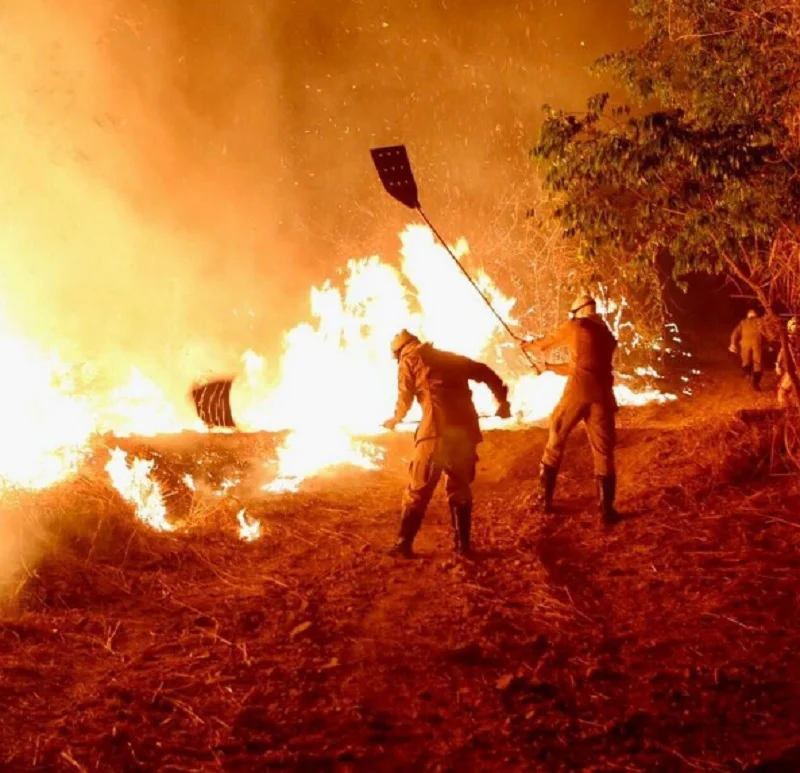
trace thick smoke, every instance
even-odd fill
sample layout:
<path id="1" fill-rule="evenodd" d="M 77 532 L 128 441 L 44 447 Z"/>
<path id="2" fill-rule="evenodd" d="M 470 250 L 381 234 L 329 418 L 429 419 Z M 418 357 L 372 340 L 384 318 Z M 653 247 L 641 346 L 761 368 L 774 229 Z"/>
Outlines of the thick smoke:
<path id="1" fill-rule="evenodd" d="M 130 365 L 137 365 L 173 397 L 182 399 L 191 380 L 207 370 L 234 366 L 243 348 L 263 345 L 288 318 L 280 303 L 287 264 L 291 266 L 291 246 L 280 239 L 281 209 L 288 205 L 289 196 L 276 197 L 275 186 L 261 184 L 275 177 L 281 152 L 269 119 L 278 110 L 271 70 L 239 78 L 245 68 L 232 55 L 246 56 L 245 35 L 258 36 L 242 15 L 219 40 L 209 33 L 198 52 L 180 14 L 153 14 L 144 3 L 17 1 L 2 5 L 0 59 L 3 75 L 0 156 L 2 168 L 1 274 L 4 320 L 18 332 L 46 346 L 59 348 L 71 362 L 96 364 L 104 378 L 126 380 Z"/>
<path id="2" fill-rule="evenodd" d="M 91 0 L 5 0 L 0 11 L 2 217 L 0 221 L 0 285 L 5 323 L 44 345 L 58 347 L 71 362 L 93 362 L 110 382 L 123 381 L 134 364 L 180 403 L 190 382 L 205 372 L 235 369 L 240 353 L 249 346 L 270 356 L 280 351 L 280 330 L 306 315 L 306 286 L 331 274 L 348 257 L 397 250 L 396 234 L 410 215 L 381 193 L 367 155 L 370 146 L 400 141 L 408 143 L 431 215 L 439 213 L 448 234 L 468 236 L 476 254 L 513 221 L 479 229 L 474 224 L 530 172 L 526 158 L 542 102 L 575 103 L 591 88 L 581 68 L 599 52 L 619 45 L 609 13 L 625 2 L 432 2 L 343 2 L 323 14 L 316 0 L 294 2 Z"/>
<path id="3" fill-rule="evenodd" d="M 353 256 L 397 257 L 399 232 L 413 215 L 382 192 L 369 158 L 369 147 L 401 141 L 409 145 L 426 209 L 451 239 L 466 235 L 475 263 L 488 258 L 493 275 L 508 275 L 511 259 L 544 288 L 553 282 L 548 272 L 531 271 L 520 224 L 537 196 L 528 155 L 543 102 L 578 105 L 591 86 L 582 67 L 600 52 L 619 43 L 610 9 L 625 2 L 500 0 L 489 8 L 476 0 L 453 5 L 443 0 L 343 2 L 321 14 L 317 0 L 226 2 L 215 0 L 6 0 L 0 7 L 0 180 L 0 323 L 45 348 L 55 348 L 70 364 L 90 364 L 91 392 L 101 392 L 128 381 L 133 366 L 158 385 L 186 421 L 192 417 L 187 388 L 204 374 L 235 371 L 246 348 L 266 354 L 271 381 L 285 328 L 308 317 L 308 287 L 335 274 Z M 525 275 L 503 290 L 517 296 Z"/>

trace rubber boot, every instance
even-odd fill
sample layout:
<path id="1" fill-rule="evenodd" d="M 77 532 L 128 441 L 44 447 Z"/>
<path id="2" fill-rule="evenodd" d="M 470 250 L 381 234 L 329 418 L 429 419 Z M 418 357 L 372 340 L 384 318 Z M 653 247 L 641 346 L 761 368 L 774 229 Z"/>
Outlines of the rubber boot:
<path id="1" fill-rule="evenodd" d="M 542 463 L 540 465 L 540 476 L 539 476 L 541 487 L 540 495 L 538 501 L 541 511 L 546 514 L 552 514 L 553 510 L 553 499 L 558 469 L 555 467 Z"/>
<path id="2" fill-rule="evenodd" d="M 748 365 L 744 365 L 746 366 L 742 366 L 742 377 L 749 380 L 751 378 L 752 374 L 752 366 Z"/>
<path id="3" fill-rule="evenodd" d="M 761 370 L 756 372 L 753 372 L 752 377 L 752 388 L 756 391 L 761 391 L 761 385 L 762 374 Z"/>
<path id="4" fill-rule="evenodd" d="M 412 542 L 403 537 L 399 537 L 395 543 L 388 551 L 389 555 L 407 558 L 412 558 L 413 556 Z"/>
<path id="5" fill-rule="evenodd" d="M 409 558 L 413 556 L 413 543 L 417 533 L 421 525 L 424 513 L 412 507 L 405 507 L 403 511 L 401 519 L 400 530 L 398 538 L 393 547 L 388 551 L 390 555 L 399 556 Z"/>
<path id="6" fill-rule="evenodd" d="M 608 475 L 606 476 L 596 476 L 598 502 L 602 518 L 605 524 L 610 525 L 619 522 L 620 517 L 614 507 L 616 488 L 616 475 Z"/>
<path id="7" fill-rule="evenodd" d="M 451 505 L 451 522 L 453 530 L 454 540 L 454 552 L 463 556 L 467 556 L 471 555 L 471 545 L 470 541 L 472 508 L 472 504 Z"/>

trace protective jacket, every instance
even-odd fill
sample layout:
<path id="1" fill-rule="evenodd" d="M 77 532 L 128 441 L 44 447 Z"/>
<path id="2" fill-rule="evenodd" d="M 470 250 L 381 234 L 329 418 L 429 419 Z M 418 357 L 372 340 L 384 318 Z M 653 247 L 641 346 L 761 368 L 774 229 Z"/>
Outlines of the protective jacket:
<path id="1" fill-rule="evenodd" d="M 757 373 L 761 371 L 762 363 L 763 335 L 762 320 L 757 317 L 747 317 L 738 324 L 732 333 L 730 347 L 739 352 L 743 368 L 750 369 Z"/>
<path id="2" fill-rule="evenodd" d="M 552 335 L 528 345 L 533 350 L 543 353 L 550 349 L 562 346 L 567 348 L 570 360 L 566 369 L 569 379 L 565 391 L 586 402 L 615 404 L 613 393 L 613 356 L 617 346 L 617 342 L 605 322 L 599 315 L 594 314 L 586 317 L 569 320 L 559 327 Z"/>
<path id="3" fill-rule="evenodd" d="M 569 377 L 562 397 L 551 416 L 548 439 L 542 458 L 543 465 L 558 470 L 570 433 L 580 421 L 584 423 L 593 454 L 595 474 L 599 476 L 613 476 L 615 469 L 614 453 L 616 440 L 615 425 L 616 402 L 613 392 L 613 356 L 617 346 L 617 341 L 600 315 L 593 315 L 569 320 L 556 330 L 553 335 L 525 346 L 540 355 L 555 347 L 564 346 L 569 350 L 570 361 L 565 370 Z M 553 371 L 562 372 L 562 368 L 549 366 Z"/>
<path id="4" fill-rule="evenodd" d="M 456 354 L 439 350 L 427 343 L 412 342 L 401 350 L 398 371 L 398 396 L 393 419 L 399 423 L 407 414 L 416 398 L 422 409 L 422 418 L 415 434 L 416 442 L 443 436 L 449 430 L 460 429 L 470 442 L 479 443 L 482 439 L 477 412 L 473 404 L 469 381 L 487 384 L 499 404 L 507 401 L 507 387 L 496 373 L 486 365 Z"/>
<path id="5" fill-rule="evenodd" d="M 760 345 L 762 340 L 762 322 L 760 318 L 756 317 L 747 317 L 739 322 L 732 334 L 731 339 L 731 346 L 736 348 L 755 345 Z"/>

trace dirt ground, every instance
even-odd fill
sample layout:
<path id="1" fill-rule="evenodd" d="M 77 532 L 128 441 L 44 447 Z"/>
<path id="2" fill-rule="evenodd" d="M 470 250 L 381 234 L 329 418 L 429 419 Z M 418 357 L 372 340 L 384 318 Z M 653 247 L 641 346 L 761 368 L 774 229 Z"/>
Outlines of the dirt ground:
<path id="1" fill-rule="evenodd" d="M 573 439 L 557 491 L 561 511 L 547 520 L 530 509 L 544 429 L 489 433 L 481 450 L 474 525 L 475 561 L 453 561 L 446 503 L 438 493 L 410 562 L 383 555 L 394 538 L 410 436 L 389 437 L 387 467 L 379 472 L 340 471 L 312 481 L 298 494 L 247 502 L 249 514 L 262 522 L 263 537 L 252 544 L 237 539 L 234 503 L 220 505 L 205 525 L 185 533 L 160 534 L 138 525 L 122 502 L 84 479 L 43 496 L 59 520 L 58 535 L 0 618 L 0 771 L 258 771 L 800 770 L 800 621 L 797 616 L 800 563 L 800 500 L 793 475 L 766 475 L 764 435 L 733 414 L 753 401 L 741 382 L 722 375 L 696 386 L 693 400 L 620 413 L 619 506 L 626 520 L 611 530 L 601 527 L 595 505 L 588 447 L 580 431 Z M 145 440 L 165 475 L 203 452 L 228 465 L 253 456 L 264 437 Z"/>

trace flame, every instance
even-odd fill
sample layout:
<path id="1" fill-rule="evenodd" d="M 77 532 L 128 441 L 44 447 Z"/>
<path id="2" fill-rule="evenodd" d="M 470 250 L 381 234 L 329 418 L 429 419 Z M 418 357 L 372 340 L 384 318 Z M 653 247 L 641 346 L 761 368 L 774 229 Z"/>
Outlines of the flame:
<path id="1" fill-rule="evenodd" d="M 439 347 L 493 364 L 508 383 L 514 419 L 483 418 L 485 428 L 517 426 L 547 418 L 561 397 L 566 379 L 553 373 L 534 374 L 492 314 L 427 227 L 409 226 L 402 232 L 399 269 L 374 257 L 349 261 L 342 288 L 329 282 L 310 290 L 311 321 L 289 331 L 284 338 L 284 352 L 276 368 L 250 349 L 242 355 L 242 376 L 234 384 L 231 402 L 240 427 L 250 430 L 289 431 L 273 459 L 265 461 L 261 490 L 277 495 L 297 491 L 306 479 L 344 464 L 368 470 L 382 466 L 384 450 L 366 438 L 383 433 L 382 422 L 392 415 L 397 388 L 397 365 L 389 353 L 389 341 L 403 326 Z M 197 418 L 187 418 L 185 405 L 172 404 L 165 391 L 133 363 L 127 381 L 106 387 L 91 365 L 73 369 L 55 354 L 41 352 L 31 342 L 8 331 L 0 319 L 0 352 L 7 377 L 1 391 L 11 424 L 0 439 L 0 494 L 5 487 L 45 488 L 75 473 L 90 453 L 94 434 L 148 435 L 205 429 Z M 137 517 L 158 530 L 171 531 L 178 527 L 170 522 L 158 482 L 152 478 L 153 461 L 133 458 L 116 448 L 105 467 L 115 488 L 135 507 Z M 515 299 L 505 296 L 483 271 L 473 272 L 477 283 L 508 325 L 514 326 Z M 617 335 L 624 330 L 630 347 L 647 345 L 624 317 L 625 299 L 617 303 L 605 300 L 601 309 Z M 634 390 L 625 382 L 614 387 L 621 405 L 640 405 L 677 399 L 656 389 Z M 486 387 L 473 385 L 478 413 L 491 418 L 497 405 Z M 242 481 L 230 477 L 211 493 L 224 498 Z M 420 411 L 416 405 L 400 430 L 412 431 Z M 247 520 L 243 509 L 238 517 L 241 529 L 257 529 L 259 523 Z M 462 239 L 453 248 L 460 261 L 468 256 L 468 246 Z M 650 366 L 639 368 L 638 376 L 657 379 L 659 374 Z M 197 492 L 197 477 L 187 473 L 182 480 L 192 490 Z M 666 342 L 650 344 L 655 350 L 672 351 Z M 680 343 L 677 327 L 671 330 L 671 341 Z"/>
<path id="2" fill-rule="evenodd" d="M 118 447 L 110 451 L 110 458 L 105 467 L 115 487 L 127 502 L 134 506 L 136 517 L 157 531 L 173 531 L 176 527 L 167 520 L 167 511 L 159 483 L 151 478 L 154 461 L 134 458 L 129 466 L 127 459 L 127 454 Z"/>
<path id="3" fill-rule="evenodd" d="M 106 392 L 93 388 L 97 379 L 90 365 L 78 368 L 65 363 L 57 352 L 42 352 L 35 343 L 10 331 L 0 316 L 0 357 L 5 375 L 0 394 L 5 411 L 4 428 L 0 438 L 0 494 L 9 489 L 42 490 L 76 474 L 91 454 L 93 436 L 108 432 L 120 437 L 135 434 L 144 435 L 203 428 L 199 421 L 188 425 L 177 418 L 177 414 L 158 386 L 133 367 L 129 381 Z"/>
<path id="4" fill-rule="evenodd" d="M 237 478 L 238 479 L 226 479 L 222 481 L 218 489 L 214 492 L 216 496 L 220 497 L 224 497 L 229 491 L 239 485 L 241 481 Z"/>
<path id="5" fill-rule="evenodd" d="M 260 538 L 261 534 L 261 522 L 249 519 L 246 513 L 246 509 L 242 508 L 237 514 L 237 518 L 239 525 L 239 535 L 241 539 L 252 542 Z"/>
<path id="6" fill-rule="evenodd" d="M 346 464 L 372 470 L 381 464 L 381 452 L 375 446 L 353 438 L 380 433 L 382 423 L 393 414 L 398 368 L 389 351 L 389 342 L 402 326 L 446 349 L 477 358 L 498 332 L 499 323 L 427 228 L 411 225 L 401 235 L 402 272 L 374 257 L 350 262 L 343 292 L 328 283 L 311 291 L 311 312 L 317 324 L 301 324 L 287 334 L 277 387 L 271 390 L 264 385 L 262 400 L 252 399 L 261 368 L 250 356 L 246 365 L 248 393 L 233 394 L 234 410 L 244 428 L 292 431 L 278 452 L 276 474 L 262 488 L 273 493 L 296 491 L 303 480 L 331 466 Z M 504 296 L 481 271 L 476 280 L 510 323 L 514 300 Z M 476 398 L 479 410 L 494 412 L 495 404 L 488 390 L 477 389 Z M 454 249 L 461 258 L 467 254 L 466 242 L 459 242 Z M 410 430 L 420 414 L 417 407 L 408 417 Z"/>
<path id="7" fill-rule="evenodd" d="M 132 435 L 147 436 L 176 433 L 186 429 L 204 431 L 204 425 L 199 420 L 188 425 L 179 417 L 175 407 L 169 403 L 163 391 L 137 368 L 132 366 L 128 381 L 114 388 L 106 395 L 100 394 L 95 406 L 95 419 L 98 432 L 110 432 L 119 437 L 127 437 Z"/>
<path id="8" fill-rule="evenodd" d="M 29 341 L 0 328 L 0 360 L 3 364 L 3 381 L 0 387 L 4 417 L 0 443 L 0 493 L 7 488 L 44 489 L 75 473 L 89 453 L 88 440 L 94 429 L 93 417 L 86 400 L 75 394 L 76 373 L 55 354 L 45 354 Z"/>
<path id="9" fill-rule="evenodd" d="M 245 359 L 246 392 L 233 393 L 234 411 L 247 429 L 291 430 L 277 454 L 277 462 L 265 465 L 273 474 L 261 489 L 274 493 L 296 492 L 304 480 L 332 466 L 346 464 L 366 469 L 378 467 L 383 459 L 377 447 L 354 438 L 379 433 L 383 421 L 392 415 L 397 388 L 397 366 L 389 352 L 389 341 L 402 326 L 443 348 L 473 358 L 484 358 L 517 346 L 508 339 L 500 324 L 428 228 L 410 225 L 401 235 L 401 271 L 373 258 L 349 261 L 343 292 L 328 283 L 311 291 L 311 312 L 316 324 L 301 324 L 285 336 L 285 348 L 275 388 L 258 384 L 265 371 L 264 363 L 249 352 Z M 500 369 L 510 386 L 510 399 L 516 423 L 541 421 L 550 415 L 563 393 L 567 378 L 548 372 L 537 376 L 518 353 L 516 370 Z M 512 315 L 516 300 L 503 295 L 484 272 L 477 271 L 475 280 L 509 327 L 517 324 Z M 657 400 L 673 399 L 655 390 L 636 392 L 621 384 L 615 389 L 620 405 L 640 405 Z M 497 406 L 487 387 L 473 384 L 473 394 L 479 414 L 491 417 Z M 623 325 L 624 302 L 616 304 L 608 301 L 604 309 L 617 333 Z M 510 426 L 514 423 L 488 417 L 481 422 L 487 428 Z M 467 243 L 461 239 L 453 249 L 460 261 L 468 255 Z M 408 417 L 407 432 L 420 415 L 417 405 Z"/>
<path id="10" fill-rule="evenodd" d="M 283 493 L 296 492 L 304 480 L 317 474 L 326 469 L 339 465 L 350 465 L 366 469 L 378 469 L 383 457 L 383 451 L 370 443 L 354 441 L 350 434 L 336 427 L 328 428 L 322 427 L 315 431 L 311 429 L 291 433 L 287 439 L 277 452 L 278 474 L 273 481 L 262 486 L 262 490 L 274 493 Z"/>

